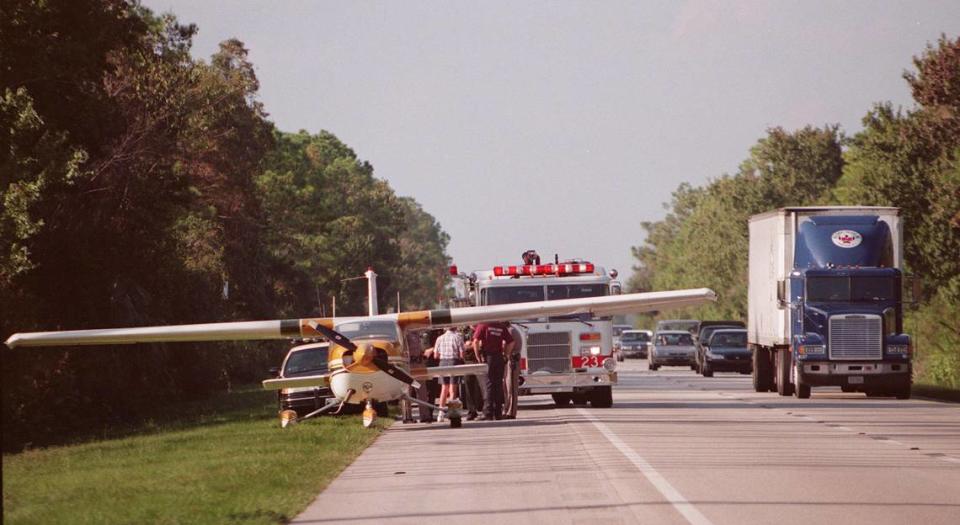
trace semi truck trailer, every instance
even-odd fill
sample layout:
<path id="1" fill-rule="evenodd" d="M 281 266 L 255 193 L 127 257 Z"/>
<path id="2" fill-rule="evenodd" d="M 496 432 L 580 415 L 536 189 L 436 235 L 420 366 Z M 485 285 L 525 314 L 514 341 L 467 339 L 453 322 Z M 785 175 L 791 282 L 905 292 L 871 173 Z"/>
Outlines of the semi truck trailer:
<path id="1" fill-rule="evenodd" d="M 783 208 L 749 218 L 748 345 L 752 353 L 754 389 L 759 392 L 776 391 L 782 396 L 810 397 L 812 386 L 839 386 L 846 392 L 864 392 L 869 396 L 894 396 L 900 399 L 909 398 L 912 380 L 912 351 L 910 337 L 903 332 L 902 267 L 902 225 L 899 209 L 888 207 L 832 206 Z"/>

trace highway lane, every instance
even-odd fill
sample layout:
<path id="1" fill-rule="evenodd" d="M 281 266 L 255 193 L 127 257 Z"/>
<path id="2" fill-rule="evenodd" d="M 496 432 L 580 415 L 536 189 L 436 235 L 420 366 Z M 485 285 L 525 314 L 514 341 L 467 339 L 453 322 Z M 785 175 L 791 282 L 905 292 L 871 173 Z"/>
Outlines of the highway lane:
<path id="1" fill-rule="evenodd" d="M 435 424 L 395 425 L 329 486 L 295 523 L 420 523 L 428 519 L 456 519 L 458 523 L 773 523 L 898 523 L 919 521 L 925 524 L 960 524 L 960 405 L 924 400 L 867 399 L 861 394 L 845 394 L 836 389 L 815 390 L 812 399 L 802 400 L 752 392 L 749 376 L 723 373 L 708 379 L 676 367 L 649 373 L 643 361 L 626 361 L 611 409 L 555 408 L 547 397 L 525 398 L 519 420 L 466 424 L 459 431 Z"/>

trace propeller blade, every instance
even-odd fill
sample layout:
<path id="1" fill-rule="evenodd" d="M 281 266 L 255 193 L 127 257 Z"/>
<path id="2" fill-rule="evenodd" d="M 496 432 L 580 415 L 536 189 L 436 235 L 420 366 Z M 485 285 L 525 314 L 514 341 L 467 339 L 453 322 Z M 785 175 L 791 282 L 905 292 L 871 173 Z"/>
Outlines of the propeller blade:
<path id="1" fill-rule="evenodd" d="M 375 357 L 372 362 L 381 370 L 385 372 L 392 377 L 402 382 L 410 385 L 417 389 L 421 388 L 421 384 L 404 370 L 396 366 L 391 364 L 385 359 L 381 357 Z"/>
<path id="2" fill-rule="evenodd" d="M 357 348 L 356 344 L 355 344 L 346 337 L 338 332 L 332 329 L 312 321 L 309 324 L 314 330 L 324 335 L 330 341 L 346 349 L 348 351 L 343 355 L 351 355 Z"/>

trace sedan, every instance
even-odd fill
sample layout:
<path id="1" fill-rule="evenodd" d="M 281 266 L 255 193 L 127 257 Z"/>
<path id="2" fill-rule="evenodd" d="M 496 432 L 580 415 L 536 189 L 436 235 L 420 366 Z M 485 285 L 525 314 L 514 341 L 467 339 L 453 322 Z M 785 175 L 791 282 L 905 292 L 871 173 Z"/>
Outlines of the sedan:
<path id="1" fill-rule="evenodd" d="M 715 371 L 726 371 L 739 372 L 743 374 L 748 374 L 752 372 L 752 356 L 747 344 L 747 331 L 743 329 L 720 329 L 713 332 L 708 341 L 703 343 L 703 362 L 701 368 L 701 372 L 704 377 L 711 377 Z"/>
<path id="2" fill-rule="evenodd" d="M 649 370 L 656 370 L 661 366 L 689 366 L 692 370 L 696 370 L 696 350 L 692 334 L 684 330 L 672 330 L 670 331 L 658 331 L 654 338 L 654 345 L 649 357 L 648 366 Z"/>

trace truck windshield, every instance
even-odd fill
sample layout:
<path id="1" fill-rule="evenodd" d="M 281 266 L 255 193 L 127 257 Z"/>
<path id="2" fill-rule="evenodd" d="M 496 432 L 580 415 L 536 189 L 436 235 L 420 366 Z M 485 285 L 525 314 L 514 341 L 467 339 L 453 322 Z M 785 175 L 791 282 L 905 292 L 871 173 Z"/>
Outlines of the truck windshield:
<path id="1" fill-rule="evenodd" d="M 858 302 L 887 301 L 896 299 L 896 280 L 889 277 L 868 277 L 864 276 L 846 277 L 818 277 L 807 278 L 807 300 L 813 302 Z"/>
<path id="2" fill-rule="evenodd" d="M 609 287 L 604 284 L 572 284 L 570 285 L 551 285 L 547 286 L 548 300 L 556 300 L 603 296 L 607 294 Z"/>
<path id="3" fill-rule="evenodd" d="M 484 304 L 489 305 L 511 304 L 544 300 L 544 293 L 543 286 L 519 286 L 515 287 L 492 287 L 484 289 L 486 297 Z"/>

